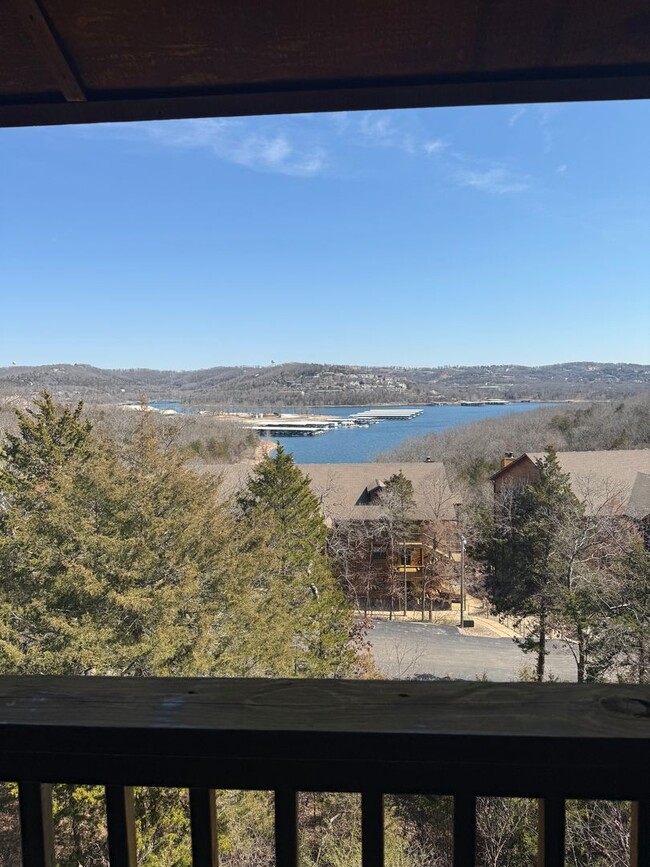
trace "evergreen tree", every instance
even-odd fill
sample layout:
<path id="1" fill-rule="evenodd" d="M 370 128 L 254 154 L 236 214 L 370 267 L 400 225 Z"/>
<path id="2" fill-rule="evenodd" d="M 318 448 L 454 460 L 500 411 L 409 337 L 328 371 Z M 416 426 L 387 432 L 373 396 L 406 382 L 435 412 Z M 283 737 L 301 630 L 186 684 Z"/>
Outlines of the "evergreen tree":
<path id="1" fill-rule="evenodd" d="M 407 563 L 408 553 L 404 545 L 414 534 L 416 527 L 412 517 L 415 504 L 413 483 L 400 471 L 384 481 L 380 497 L 382 514 L 378 529 L 381 542 L 386 545 L 390 570 L 388 578 L 388 590 L 391 606 L 390 616 L 392 620 L 393 600 L 400 595 L 400 590 L 403 586 L 403 596 L 404 616 L 407 611 L 407 584 L 405 578 L 402 582 L 399 572 L 398 565 L 403 568 Z"/>
<path id="2" fill-rule="evenodd" d="M 21 492 L 24 496 L 33 486 L 42 486 L 51 480 L 56 470 L 72 459 L 78 459 L 88 455 L 92 426 L 88 420 L 82 419 L 83 403 L 79 402 L 74 411 L 67 407 L 58 407 L 45 390 L 34 403 L 35 409 L 16 410 L 19 432 L 15 434 L 6 432 L 4 445 L 0 451 L 0 491 L 9 494 Z"/>
<path id="3" fill-rule="evenodd" d="M 213 624 L 225 562 L 221 554 L 228 521 L 225 506 L 219 505 L 215 480 L 189 472 L 175 452 L 161 451 L 151 421 L 144 415 L 133 443 L 122 453 L 88 433 L 77 441 L 77 452 L 69 450 L 64 461 L 54 461 L 47 471 L 48 481 L 33 486 L 24 461 L 14 478 L 13 493 L 7 498 L 0 536 L 0 563 L 3 579 L 0 589 L 0 668 L 6 671 L 79 674 L 204 674 L 214 666 Z M 35 412 L 26 444 L 30 453 L 42 454 L 50 446 L 49 407 L 44 407 L 45 421 Z M 22 454 L 18 436 L 12 443 L 14 454 Z"/>
<path id="4" fill-rule="evenodd" d="M 571 490 L 569 476 L 561 471 L 555 451 L 548 447 L 544 458 L 537 460 L 538 477 L 533 483 L 508 490 L 494 504 L 494 509 L 485 509 L 480 516 L 480 539 L 474 550 L 475 558 L 484 560 L 492 569 L 487 586 L 489 598 L 497 612 L 512 615 L 527 625 L 529 635 L 520 642 L 523 650 L 537 654 L 536 676 L 539 681 L 544 679 L 547 636 L 553 621 L 565 600 L 564 591 L 570 571 L 572 553 L 563 542 L 563 529 L 584 519 L 584 509 Z"/>
<path id="5" fill-rule="evenodd" d="M 356 653 L 351 613 L 330 574 L 325 554 L 327 530 L 305 478 L 282 451 L 258 467 L 236 518 L 213 477 L 188 470 L 178 452 L 161 444 L 153 419 L 143 412 L 131 442 L 123 449 L 95 434 L 80 413 L 58 408 L 44 395 L 34 409 L 19 415 L 19 433 L 5 439 L 0 527 L 0 672 L 9 673 L 145 675 L 268 675 L 339 676 L 355 672 Z M 149 867 L 190 864 L 186 802 L 182 792 L 138 792 L 139 859 Z M 90 788 L 57 787 L 54 816 L 59 824 L 60 863 L 65 867 L 86 863 L 91 849 L 101 864 L 105 845 L 100 832 L 104 820 L 101 792 Z"/>
<path id="6" fill-rule="evenodd" d="M 292 456 L 278 446 L 276 453 L 258 464 L 239 500 L 243 526 L 254 530 L 245 545 L 257 566 L 247 591 L 252 605 L 261 606 L 268 624 L 269 638 L 275 642 L 284 673 L 306 676 L 342 676 L 354 672 L 356 654 L 350 640 L 354 633 L 351 611 L 331 574 L 326 552 L 328 530 L 320 512 L 318 500 L 311 490 L 308 478 L 295 466 Z"/>

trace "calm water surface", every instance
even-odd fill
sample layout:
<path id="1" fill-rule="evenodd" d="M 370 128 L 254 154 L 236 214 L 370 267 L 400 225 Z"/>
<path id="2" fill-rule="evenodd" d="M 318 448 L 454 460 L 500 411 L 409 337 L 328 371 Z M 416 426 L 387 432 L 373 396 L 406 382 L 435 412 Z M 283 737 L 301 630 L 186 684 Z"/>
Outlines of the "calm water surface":
<path id="1" fill-rule="evenodd" d="M 287 452 L 292 453 L 297 463 L 352 463 L 373 461 L 379 453 L 391 449 L 409 439 L 433 432 L 440 432 L 456 426 L 488 418 L 494 418 L 513 413 L 524 412 L 547 404 L 533 403 L 492 406 L 464 407 L 456 406 L 434 406 L 418 407 L 423 410 L 423 414 L 410 420 L 394 420 L 382 421 L 367 428 L 341 428 L 315 437 L 273 437 L 274 441 L 281 443 Z M 351 414 L 381 407 L 314 407 L 313 412 L 318 414 L 347 417 Z"/>

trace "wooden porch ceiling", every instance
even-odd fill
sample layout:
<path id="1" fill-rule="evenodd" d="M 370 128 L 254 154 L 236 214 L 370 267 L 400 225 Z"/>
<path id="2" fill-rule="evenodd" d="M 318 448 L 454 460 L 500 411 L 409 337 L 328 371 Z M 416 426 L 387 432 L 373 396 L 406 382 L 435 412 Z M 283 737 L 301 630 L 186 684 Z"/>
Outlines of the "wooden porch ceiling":
<path id="1" fill-rule="evenodd" d="M 236 0 L 4 0 L 0 5 L 0 125 L 11 126 L 404 107 L 650 97 L 650 6 L 646 0 Z"/>

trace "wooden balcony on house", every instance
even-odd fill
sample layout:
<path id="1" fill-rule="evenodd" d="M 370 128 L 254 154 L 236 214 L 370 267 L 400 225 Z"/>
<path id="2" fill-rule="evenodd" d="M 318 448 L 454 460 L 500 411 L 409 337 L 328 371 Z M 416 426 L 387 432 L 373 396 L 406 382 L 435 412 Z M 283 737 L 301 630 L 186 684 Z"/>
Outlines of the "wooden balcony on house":
<path id="1" fill-rule="evenodd" d="M 132 786 L 162 786 L 189 789 L 194 866 L 218 864 L 214 789 L 275 790 L 276 867 L 296 867 L 298 861 L 296 796 L 299 791 L 362 792 L 363 867 L 383 865 L 383 796 L 387 793 L 441 793 L 454 797 L 454 867 L 474 865 L 476 796 L 525 796 L 540 799 L 539 864 L 548 867 L 564 864 L 564 800 L 587 798 L 634 801 L 631 846 L 633 867 L 650 865 L 650 687 L 627 685 L 517 684 L 294 680 L 71 678 L 0 677 L 0 779 L 18 782 L 24 867 L 53 865 L 51 783 L 97 784 L 105 786 L 110 864 L 131 867 L 136 864 Z"/>

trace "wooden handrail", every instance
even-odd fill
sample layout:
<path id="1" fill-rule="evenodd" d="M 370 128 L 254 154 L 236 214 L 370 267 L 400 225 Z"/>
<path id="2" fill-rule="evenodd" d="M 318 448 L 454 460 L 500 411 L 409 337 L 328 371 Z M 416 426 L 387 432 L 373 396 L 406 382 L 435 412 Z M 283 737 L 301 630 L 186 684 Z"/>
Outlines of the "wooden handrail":
<path id="1" fill-rule="evenodd" d="M 383 847 L 382 802 L 383 793 L 447 794 L 455 797 L 455 865 L 473 864 L 476 796 L 540 798 L 540 866 L 562 864 L 564 841 L 564 801 L 579 798 L 635 801 L 632 845 L 633 865 L 650 864 L 648 821 L 650 796 L 650 687 L 629 685 L 513 684 L 381 681 L 0 677 L 0 779 L 20 783 L 21 819 L 26 832 L 24 865 L 51 863 L 51 817 L 48 813 L 50 783 L 98 784 L 106 786 L 112 864 L 135 864 L 131 788 L 136 785 L 190 788 L 195 864 L 217 864 L 214 788 L 275 790 L 278 864 L 294 867 L 297 857 L 296 792 L 301 791 L 361 792 L 364 865 L 379 864 Z"/>
<path id="2" fill-rule="evenodd" d="M 301 790 L 359 791 L 359 780 L 381 791 L 577 798 L 586 797 L 635 799 L 649 795 L 650 739 L 650 687 L 629 685 L 511 684 L 448 682 L 139 678 L 0 677 L 0 778 L 125 785 L 155 785 L 269 789 L 281 787 L 291 772 L 292 787 Z"/>

